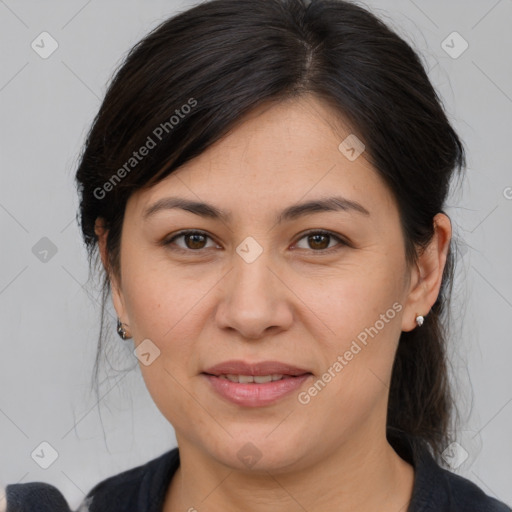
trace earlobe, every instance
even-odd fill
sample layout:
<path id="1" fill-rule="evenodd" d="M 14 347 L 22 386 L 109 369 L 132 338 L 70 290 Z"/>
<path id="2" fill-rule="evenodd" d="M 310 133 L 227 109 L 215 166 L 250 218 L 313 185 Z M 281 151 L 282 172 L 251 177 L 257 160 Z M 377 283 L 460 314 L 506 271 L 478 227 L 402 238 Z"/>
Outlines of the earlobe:
<path id="1" fill-rule="evenodd" d="M 425 317 L 428 311 L 423 305 L 426 294 L 425 284 L 423 280 L 424 271 L 421 265 L 421 261 L 417 261 L 411 271 L 410 286 L 406 302 L 402 319 L 402 325 L 401 329 L 403 332 L 407 332 L 411 331 L 417 327 L 416 318 L 419 315 Z"/>
<path id="2" fill-rule="evenodd" d="M 449 249 L 452 231 L 449 217 L 443 213 L 438 213 L 434 218 L 434 234 L 430 243 L 420 254 L 411 281 L 412 285 L 408 295 L 402 323 L 402 331 L 409 332 L 420 325 L 416 319 L 418 315 L 425 317 L 423 322 L 428 322 L 428 314 L 438 297 Z"/>

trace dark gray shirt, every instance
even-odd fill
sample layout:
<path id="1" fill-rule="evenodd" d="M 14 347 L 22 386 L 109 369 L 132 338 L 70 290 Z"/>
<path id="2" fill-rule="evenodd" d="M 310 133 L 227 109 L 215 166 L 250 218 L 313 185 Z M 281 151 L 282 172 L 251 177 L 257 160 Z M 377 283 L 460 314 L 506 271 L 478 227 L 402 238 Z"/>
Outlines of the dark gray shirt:
<path id="1" fill-rule="evenodd" d="M 511 508 L 486 494 L 472 482 L 444 469 L 437 464 L 424 444 L 420 441 L 398 432 L 388 433 L 389 441 L 400 456 L 412 464 L 415 469 L 415 476 L 412 500 L 407 512 L 511 512 Z M 174 448 L 147 463 L 105 479 L 92 488 L 76 512 L 161 512 L 168 486 L 179 464 L 179 450 Z M 39 482 L 21 483 L 6 486 L 7 512 L 73 512 L 59 490 L 51 485 Z"/>

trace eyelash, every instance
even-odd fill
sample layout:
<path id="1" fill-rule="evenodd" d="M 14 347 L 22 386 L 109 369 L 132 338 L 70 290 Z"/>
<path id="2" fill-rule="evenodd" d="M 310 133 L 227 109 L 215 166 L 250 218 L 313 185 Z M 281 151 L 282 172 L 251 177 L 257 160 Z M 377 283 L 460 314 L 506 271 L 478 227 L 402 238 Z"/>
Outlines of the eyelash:
<path id="1" fill-rule="evenodd" d="M 349 246 L 349 243 L 344 240 L 340 237 L 329 231 L 323 230 L 313 230 L 302 234 L 297 242 L 309 236 L 318 234 L 327 236 L 339 242 L 338 246 L 336 246 L 327 249 L 317 250 L 310 249 L 313 253 L 329 254 L 341 248 L 339 246 Z M 203 235 L 212 240 L 214 239 L 204 231 L 194 230 L 186 230 L 178 233 L 169 239 L 163 241 L 162 245 L 169 246 L 178 238 L 188 235 L 195 235 L 193 234 Z M 186 249 L 177 246 L 170 249 L 179 252 L 198 253 L 206 249 Z"/>

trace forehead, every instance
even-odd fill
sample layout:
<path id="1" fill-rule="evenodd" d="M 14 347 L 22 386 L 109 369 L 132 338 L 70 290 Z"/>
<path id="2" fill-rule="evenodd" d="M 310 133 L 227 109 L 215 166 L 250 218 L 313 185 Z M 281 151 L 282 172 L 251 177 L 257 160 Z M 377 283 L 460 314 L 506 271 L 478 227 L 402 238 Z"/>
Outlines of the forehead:
<path id="1" fill-rule="evenodd" d="M 356 159 L 349 159 L 342 142 L 355 135 L 330 106 L 316 97 L 305 97 L 275 104 L 263 104 L 245 116 L 221 139 L 148 190 L 133 194 L 129 201 L 131 210 L 135 210 L 140 217 L 156 202 L 168 196 L 179 196 L 196 202 L 213 203 L 228 214 L 261 215 L 266 212 L 279 212 L 286 206 L 322 197 L 341 196 L 348 200 L 362 204 L 370 211 L 381 214 L 394 206 L 390 192 L 384 181 L 370 163 L 364 150 Z"/>

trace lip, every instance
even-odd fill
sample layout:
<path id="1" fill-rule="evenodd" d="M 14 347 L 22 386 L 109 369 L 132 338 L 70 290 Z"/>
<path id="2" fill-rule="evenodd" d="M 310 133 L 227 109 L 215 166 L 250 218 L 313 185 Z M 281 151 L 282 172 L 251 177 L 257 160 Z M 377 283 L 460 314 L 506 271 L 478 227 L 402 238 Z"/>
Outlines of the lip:
<path id="1" fill-rule="evenodd" d="M 255 383 L 245 384 L 233 382 L 214 375 L 202 374 L 209 382 L 211 386 L 220 396 L 237 405 L 248 407 L 260 407 L 269 405 L 288 395 L 294 391 L 298 390 L 306 380 L 313 376 L 309 373 L 298 376 L 286 378 L 276 381 L 260 384 Z"/>
<path id="2" fill-rule="evenodd" d="M 249 363 L 237 360 L 232 360 L 221 363 L 209 368 L 202 374 L 208 381 L 214 391 L 223 398 L 239 406 L 252 407 L 259 407 L 269 405 L 290 394 L 300 388 L 306 380 L 314 375 L 308 370 L 277 361 L 265 361 L 254 363 Z M 273 381 L 266 383 L 240 383 L 232 382 L 219 376 L 228 374 L 260 376 L 264 375 L 281 374 L 289 377 L 278 381 Z"/>
<path id="3" fill-rule="evenodd" d="M 240 375 L 261 376 L 275 374 L 280 374 L 294 376 L 299 376 L 308 373 L 312 373 L 307 369 L 298 367 L 277 361 L 265 361 L 250 363 L 240 360 L 230 360 L 218 364 L 207 369 L 203 373 L 217 376 L 231 374 Z"/>

